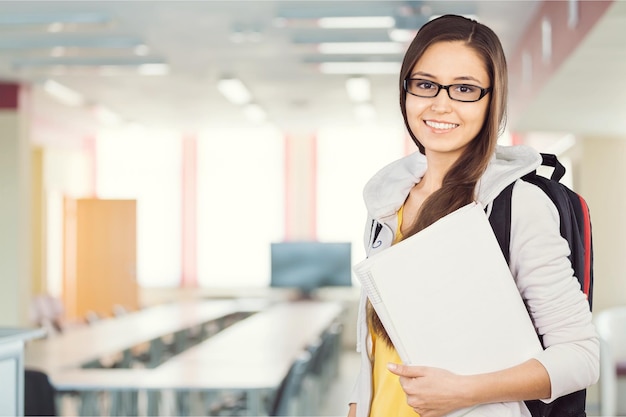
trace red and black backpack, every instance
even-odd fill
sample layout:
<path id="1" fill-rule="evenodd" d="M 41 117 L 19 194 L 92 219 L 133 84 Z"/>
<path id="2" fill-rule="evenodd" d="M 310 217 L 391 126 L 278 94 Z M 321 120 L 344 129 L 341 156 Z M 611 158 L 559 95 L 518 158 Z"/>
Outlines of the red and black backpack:
<path id="1" fill-rule="evenodd" d="M 560 182 L 566 170 L 554 154 L 542 154 L 542 165 L 554 168 L 552 175 L 548 178 L 538 174 L 534 171 L 522 177 L 523 180 L 536 185 L 546 193 L 555 205 L 559 213 L 560 219 L 560 232 L 570 245 L 570 259 L 574 272 L 589 303 L 590 310 L 592 306 L 593 284 L 593 257 L 591 223 L 589 209 L 584 198 Z M 548 405 L 539 400 L 525 401 L 533 417 L 585 417 L 586 390 L 581 390 L 559 398 Z M 494 201 L 489 219 L 501 249 L 508 263 L 510 258 L 509 247 L 510 241 L 511 209 L 512 183 L 507 186 Z"/>

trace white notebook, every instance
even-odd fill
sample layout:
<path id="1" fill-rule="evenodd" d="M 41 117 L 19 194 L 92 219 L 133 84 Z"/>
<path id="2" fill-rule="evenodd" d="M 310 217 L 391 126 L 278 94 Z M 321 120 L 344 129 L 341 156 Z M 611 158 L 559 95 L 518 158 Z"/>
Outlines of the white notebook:
<path id="1" fill-rule="evenodd" d="M 402 360 L 406 364 L 440 367 L 458 374 L 471 374 L 495 371 L 519 364 L 531 358 L 542 350 L 538 337 L 482 206 L 476 203 L 471 203 L 448 215 L 416 234 L 355 265 L 353 269 L 360 280 Z"/>

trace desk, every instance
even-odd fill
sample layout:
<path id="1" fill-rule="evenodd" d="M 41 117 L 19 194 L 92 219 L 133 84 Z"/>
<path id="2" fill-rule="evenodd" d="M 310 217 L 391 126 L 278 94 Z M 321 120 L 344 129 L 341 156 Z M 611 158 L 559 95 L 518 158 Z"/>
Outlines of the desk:
<path id="1" fill-rule="evenodd" d="M 341 307 L 337 302 L 299 302 L 279 304 L 267 310 L 256 314 L 228 328 L 207 341 L 195 346 L 171 359 L 159 367 L 159 371 L 151 383 L 165 387 L 168 381 L 176 381 L 176 386 L 168 388 L 189 391 L 197 390 L 208 391 L 238 390 L 247 392 L 248 412 L 252 415 L 262 415 L 267 412 L 263 403 L 263 396 L 269 394 L 277 389 L 302 351 L 315 342 L 328 327 L 337 319 L 341 312 Z"/>
<path id="2" fill-rule="evenodd" d="M 209 300 L 163 305 L 149 308 L 123 316 L 100 321 L 88 326 L 73 329 L 62 334 L 29 343 L 25 351 L 25 365 L 47 372 L 54 385 L 56 375 L 65 370 L 79 367 L 84 363 L 123 351 L 140 344 L 205 323 L 210 322 L 240 311 L 245 306 L 233 300 Z"/>
<path id="3" fill-rule="evenodd" d="M 247 400 L 246 412 L 250 415 L 267 415 L 267 408 L 264 399 L 278 388 L 299 354 L 311 344 L 315 343 L 322 333 L 338 318 L 342 311 L 341 304 L 333 302 L 316 302 L 307 301 L 276 304 L 236 323 L 208 339 L 171 358 L 163 364 L 153 369 L 101 370 L 83 369 L 68 370 L 55 374 L 54 382 L 58 389 L 86 391 L 94 390 L 113 391 L 149 391 L 153 393 L 165 390 L 172 390 L 182 394 L 196 391 L 210 393 L 229 391 L 245 392 Z M 156 408 L 153 402 L 150 406 L 151 415 Z"/>

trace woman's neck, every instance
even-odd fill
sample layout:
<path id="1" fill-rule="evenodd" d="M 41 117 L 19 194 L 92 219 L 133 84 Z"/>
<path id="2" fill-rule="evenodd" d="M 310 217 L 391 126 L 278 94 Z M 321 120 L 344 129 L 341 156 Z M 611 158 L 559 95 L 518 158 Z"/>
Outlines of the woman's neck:
<path id="1" fill-rule="evenodd" d="M 442 185 L 444 177 L 458 158 L 458 155 L 442 154 L 435 153 L 435 154 L 426 153 L 427 163 L 427 169 L 420 182 L 425 182 L 423 185 L 425 191 L 429 191 L 428 194 L 438 190 Z"/>

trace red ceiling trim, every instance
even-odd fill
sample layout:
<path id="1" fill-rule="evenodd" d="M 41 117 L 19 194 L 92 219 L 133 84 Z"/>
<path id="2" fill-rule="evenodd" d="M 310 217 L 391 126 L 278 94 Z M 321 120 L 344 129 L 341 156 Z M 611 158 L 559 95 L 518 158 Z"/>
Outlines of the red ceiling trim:
<path id="1" fill-rule="evenodd" d="M 0 83 L 0 109 L 4 110 L 9 109 L 17 110 L 19 105 L 19 94 L 20 88 L 19 84 L 11 83 Z"/>

